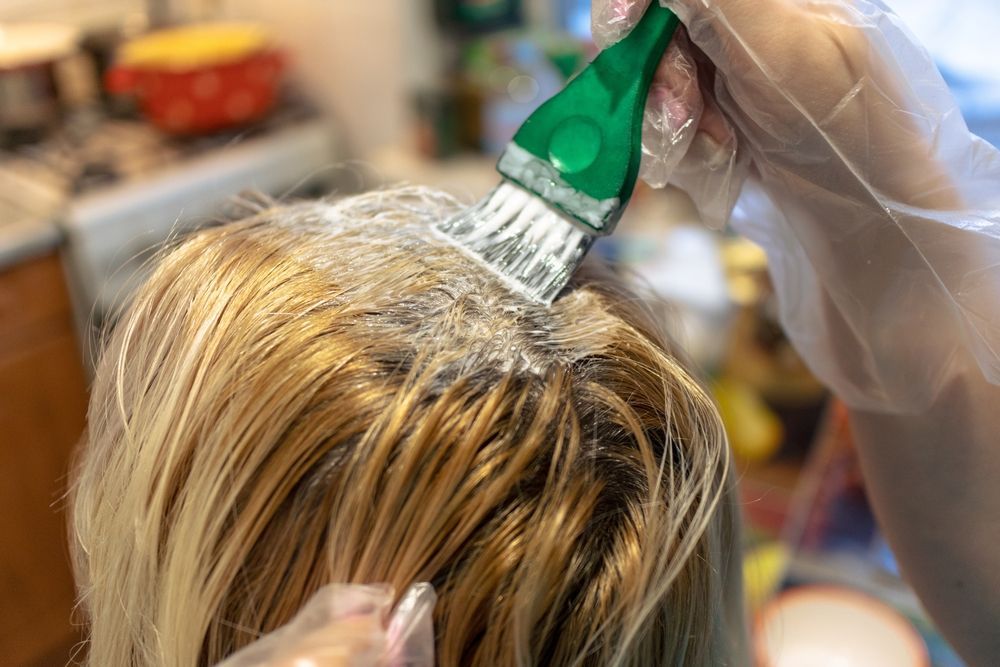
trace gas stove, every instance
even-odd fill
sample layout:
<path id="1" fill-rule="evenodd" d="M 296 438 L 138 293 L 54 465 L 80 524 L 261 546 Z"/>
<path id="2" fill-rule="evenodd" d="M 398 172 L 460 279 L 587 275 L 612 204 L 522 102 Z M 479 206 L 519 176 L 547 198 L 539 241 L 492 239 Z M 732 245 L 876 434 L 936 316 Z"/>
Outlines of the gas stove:
<path id="1" fill-rule="evenodd" d="M 257 192 L 276 198 L 324 194 L 335 188 L 344 156 L 333 122 L 305 105 L 291 103 L 279 108 L 267 120 L 241 131 L 194 138 L 169 138 L 140 120 L 80 115 L 44 140 L 0 154 L 0 213 L 0 224 L 11 224 L 34 218 L 54 221 L 64 240 L 64 255 L 83 340 L 90 340 L 93 327 L 102 327 L 119 309 L 150 268 L 148 260 L 167 239 L 223 217 L 224 208 L 242 193 Z"/>
<path id="2" fill-rule="evenodd" d="M 173 137 L 165 135 L 140 118 L 110 118 L 95 110 L 78 112 L 61 127 L 39 141 L 0 152 L 0 170 L 15 174 L 39 186 L 67 197 L 81 195 L 121 183 L 155 175 L 163 169 L 245 142 L 275 134 L 317 119 L 320 115 L 306 103 L 297 101 L 285 104 L 261 122 L 240 130 L 193 137 Z"/>

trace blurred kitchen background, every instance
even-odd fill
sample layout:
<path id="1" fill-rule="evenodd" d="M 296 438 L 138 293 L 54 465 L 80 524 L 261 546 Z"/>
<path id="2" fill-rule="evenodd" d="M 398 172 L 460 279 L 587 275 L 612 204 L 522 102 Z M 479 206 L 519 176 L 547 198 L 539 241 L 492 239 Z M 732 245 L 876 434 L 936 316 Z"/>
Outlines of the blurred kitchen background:
<path id="1" fill-rule="evenodd" d="M 0 0 L 0 508 L 0 665 L 65 665 L 81 637 L 66 546 L 63 496 L 68 463 L 83 428 L 87 388 L 100 338 L 164 242 L 200 225 L 238 214 L 245 200 L 344 194 L 403 181 L 442 187 L 471 203 L 495 183 L 492 160 L 526 116 L 592 56 L 588 0 Z M 815 380 L 781 334 L 762 251 L 743 240 L 704 228 L 682 192 L 641 189 L 620 232 L 596 250 L 673 304 L 670 326 L 715 392 L 737 456 L 747 520 L 747 589 L 761 645 L 760 664 L 768 664 L 769 641 L 872 645 L 867 661 L 835 664 L 961 665 L 930 625 L 874 525 L 856 465 L 846 414 Z M 934 53 L 976 133 L 1000 143 L 1000 7 L 992 0 L 889 0 Z M 811 601 L 791 631 L 788 600 Z M 845 625 L 843 608 L 868 629 Z M 811 598 L 782 595 L 790 587 Z M 789 632 L 773 633 L 774 619 Z"/>

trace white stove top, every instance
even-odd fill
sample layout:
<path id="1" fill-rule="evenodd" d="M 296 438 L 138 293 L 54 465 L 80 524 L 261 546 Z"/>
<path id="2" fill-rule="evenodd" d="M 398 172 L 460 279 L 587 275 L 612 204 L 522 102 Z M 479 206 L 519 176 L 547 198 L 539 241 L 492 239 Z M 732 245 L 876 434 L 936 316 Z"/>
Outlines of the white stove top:
<path id="1" fill-rule="evenodd" d="M 172 235 L 219 218 L 226 204 L 242 192 L 254 191 L 277 197 L 288 196 L 309 188 L 312 194 L 329 192 L 343 157 L 338 137 L 329 119 L 296 110 L 276 113 L 270 121 L 243 132 L 183 140 L 168 138 L 140 121 L 101 120 L 68 128 L 41 143 L 0 154 L 0 239 L 33 227 L 37 231 L 47 226 L 64 237 L 71 285 L 82 329 L 101 324 L 129 294 L 148 269 L 145 260 Z"/>
<path id="2" fill-rule="evenodd" d="M 311 108 L 303 104 L 290 103 L 259 123 L 243 130 L 220 133 L 200 137 L 180 138 L 167 136 L 140 119 L 111 119 L 92 113 L 80 113 L 55 132 L 41 141 L 0 152 L 0 171 L 11 173 L 68 198 L 152 175 L 179 163 L 223 150 L 233 145 L 276 134 L 316 120 L 318 116 Z"/>

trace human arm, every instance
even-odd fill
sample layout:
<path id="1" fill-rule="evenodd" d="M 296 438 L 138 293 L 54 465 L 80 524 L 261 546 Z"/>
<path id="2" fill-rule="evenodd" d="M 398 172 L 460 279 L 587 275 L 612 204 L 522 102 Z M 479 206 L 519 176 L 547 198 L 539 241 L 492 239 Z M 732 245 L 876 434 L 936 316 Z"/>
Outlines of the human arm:
<path id="1" fill-rule="evenodd" d="M 767 250 L 786 331 L 813 371 L 851 406 L 862 463 L 877 514 L 906 574 L 935 620 L 971 665 L 991 664 L 1000 645 L 1000 457 L 1000 193 L 1000 153 L 970 134 L 943 81 L 928 57 L 896 19 L 873 1 L 808 3 L 795 0 L 675 0 L 669 4 L 686 24 L 699 84 L 695 93 L 661 76 L 661 98 L 673 99 L 672 118 L 655 108 L 649 112 L 676 133 L 647 136 L 647 146 L 675 153 L 660 163 L 677 165 L 670 179 L 688 190 L 707 217 L 721 221 L 749 175 L 731 223 Z M 625 18 L 607 36 L 622 32 L 642 5 L 626 0 L 595 2 L 595 16 L 607 26 L 615 15 Z M 684 101 L 691 117 L 675 109 Z"/>
<path id="2" fill-rule="evenodd" d="M 971 369 L 942 389 L 937 400 L 921 414 L 906 417 L 854 409 L 851 417 L 863 470 L 874 511 L 910 582 L 939 627 L 971 666 L 992 665 L 1000 653 L 1000 462 L 998 435 L 1000 431 L 1000 388 L 985 381 L 977 369 Z"/>

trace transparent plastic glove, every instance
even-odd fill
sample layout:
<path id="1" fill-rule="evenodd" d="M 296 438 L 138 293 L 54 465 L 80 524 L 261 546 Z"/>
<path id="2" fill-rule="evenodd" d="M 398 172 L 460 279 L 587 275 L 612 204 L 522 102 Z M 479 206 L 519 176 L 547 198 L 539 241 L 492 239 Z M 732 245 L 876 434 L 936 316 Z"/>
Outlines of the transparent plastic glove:
<path id="1" fill-rule="evenodd" d="M 230 657 L 216 667 L 434 667 L 434 637 L 432 615 L 436 599 L 433 589 L 429 584 L 418 584 L 411 588 L 400 601 L 393 612 L 391 607 L 394 596 L 391 588 L 378 586 L 330 585 L 323 588 L 314 596 L 291 622 Z"/>
<path id="2" fill-rule="evenodd" d="M 734 129 L 722 114 L 711 95 L 713 68 L 700 52 L 691 45 L 685 30 L 680 29 L 669 47 L 654 79 L 644 120 L 643 139 L 643 159 L 639 176 L 657 189 L 671 183 L 680 186 L 692 196 L 705 222 L 711 227 L 722 228 L 728 220 L 747 173 L 749 163 L 745 153 L 740 152 Z M 594 0 L 592 15 L 594 39 L 600 47 L 606 47 L 627 35 L 649 6 L 650 0 Z"/>
<path id="3" fill-rule="evenodd" d="M 733 220 L 736 229 L 766 247 L 787 331 L 814 371 L 852 407 L 911 414 L 927 408 L 969 355 L 991 384 L 1000 381 L 1000 153 L 970 134 L 947 87 L 929 57 L 894 15 L 874 0 L 671 0 L 663 2 L 680 16 L 692 45 L 689 60 L 668 53 L 664 63 L 685 62 L 675 75 L 660 74 L 657 82 L 670 91 L 652 100 L 644 143 L 659 165 L 676 165 L 673 177 L 712 218 L 725 210 L 744 180 L 744 164 L 750 164 L 752 187 L 747 187 Z M 595 34 L 604 43 L 624 35 L 648 4 L 642 0 L 595 0 Z M 700 96 L 690 93 L 688 62 L 696 64 Z M 691 110 L 687 120 L 678 105 Z"/>
<path id="4" fill-rule="evenodd" d="M 958 107 L 927 53 L 879 0 L 664 0 L 684 22 L 697 70 L 702 110 L 694 140 L 672 176 L 704 210 L 725 210 L 727 189 L 743 182 L 742 163 L 749 161 L 748 179 L 731 221 L 736 229 L 766 248 L 786 330 L 814 372 L 852 407 L 851 416 L 870 498 L 904 572 L 932 616 L 970 665 L 995 665 L 1000 644 L 1000 446 L 1000 152 L 969 133 Z M 644 3 L 621 0 L 595 0 L 596 33 L 605 42 L 627 32 Z M 665 145 L 658 138 L 645 138 L 648 146 Z"/>

